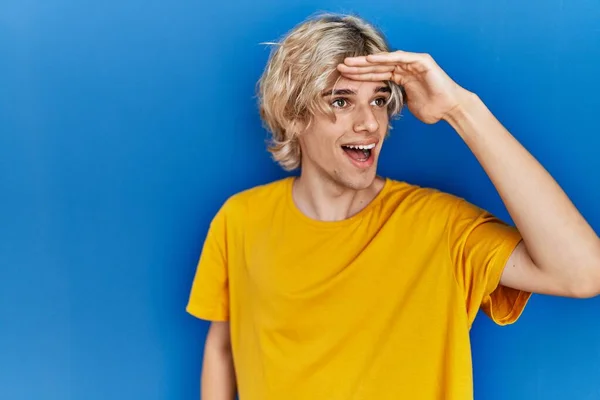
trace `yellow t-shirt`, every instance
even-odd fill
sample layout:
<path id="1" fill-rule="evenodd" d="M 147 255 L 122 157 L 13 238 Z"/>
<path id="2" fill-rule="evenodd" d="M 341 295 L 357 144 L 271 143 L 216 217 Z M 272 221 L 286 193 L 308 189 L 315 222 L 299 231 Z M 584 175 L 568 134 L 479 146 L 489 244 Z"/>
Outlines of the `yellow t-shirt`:
<path id="1" fill-rule="evenodd" d="M 345 220 L 328 222 L 311 219 L 297 209 L 292 197 L 292 177 L 237 193 L 227 200 L 211 223 L 193 283 L 187 311 L 200 319 L 230 321 L 232 346 L 240 400 L 374 400 L 423 399 L 466 400 L 472 398 L 472 373 L 469 331 L 480 307 L 499 325 L 513 323 L 521 314 L 531 294 L 500 286 L 499 279 L 507 259 L 521 238 L 516 230 L 462 199 L 439 191 L 389 179 L 374 200 L 359 213 Z"/>

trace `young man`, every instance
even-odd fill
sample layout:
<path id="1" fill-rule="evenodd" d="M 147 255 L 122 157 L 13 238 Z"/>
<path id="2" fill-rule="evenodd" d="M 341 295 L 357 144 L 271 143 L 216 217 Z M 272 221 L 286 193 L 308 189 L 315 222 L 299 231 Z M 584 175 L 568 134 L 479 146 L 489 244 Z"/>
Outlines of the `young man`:
<path id="1" fill-rule="evenodd" d="M 472 377 L 469 331 L 479 308 L 500 325 L 516 322 L 532 292 L 574 297 L 591 297 L 600 293 L 600 240 L 544 168 L 503 128 L 477 96 L 454 83 L 428 55 L 389 50 L 381 34 L 362 20 L 348 16 L 320 16 L 300 24 L 278 44 L 260 81 L 261 116 L 274 137 L 269 150 L 285 170 L 301 169 L 298 178 L 291 177 L 230 196 L 212 221 L 198 265 L 187 310 L 199 318 L 212 321 L 206 341 L 201 390 L 203 400 L 233 399 L 238 392 L 242 400 L 302 400 L 472 399 Z M 508 226 L 487 212 L 453 195 L 376 175 L 377 162 L 391 120 L 405 102 L 411 112 L 424 123 L 448 122 L 468 145 L 493 182 L 517 227 Z"/>

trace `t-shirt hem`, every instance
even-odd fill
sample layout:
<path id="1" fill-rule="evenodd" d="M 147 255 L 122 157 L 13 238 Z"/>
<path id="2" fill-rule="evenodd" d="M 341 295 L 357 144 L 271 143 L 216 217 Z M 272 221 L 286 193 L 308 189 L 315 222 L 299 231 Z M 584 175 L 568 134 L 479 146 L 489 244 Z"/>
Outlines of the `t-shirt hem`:
<path id="1" fill-rule="evenodd" d="M 519 234 L 515 234 L 503 247 L 497 260 L 497 265 L 494 266 L 493 282 L 495 283 L 495 289 L 490 293 L 489 297 L 490 305 L 488 314 L 491 320 L 498 325 L 503 326 L 515 323 L 521 316 L 532 294 L 531 292 L 511 288 L 502 285 L 500 281 L 508 260 L 516 248 L 523 239 Z M 510 307 L 507 311 L 503 311 L 509 301 Z"/>
<path id="2" fill-rule="evenodd" d="M 493 306 L 490 313 L 492 321 L 498 325 L 503 326 L 514 324 L 519 319 L 523 312 L 532 294 L 528 292 L 523 291 L 519 291 L 517 297 L 514 301 L 513 305 L 509 312 L 505 316 L 497 317 L 494 312 Z"/>
<path id="3" fill-rule="evenodd" d="M 224 322 L 229 321 L 229 316 L 213 309 L 210 309 L 200 306 L 189 303 L 186 308 L 186 312 L 195 317 L 202 320 L 220 322 Z"/>

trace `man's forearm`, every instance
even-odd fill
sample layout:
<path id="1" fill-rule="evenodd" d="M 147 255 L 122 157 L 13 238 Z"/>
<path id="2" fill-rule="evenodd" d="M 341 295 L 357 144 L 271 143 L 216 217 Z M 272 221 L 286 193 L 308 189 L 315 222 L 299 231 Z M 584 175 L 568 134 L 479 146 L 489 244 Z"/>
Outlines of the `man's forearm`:
<path id="1" fill-rule="evenodd" d="M 479 161 L 498 191 L 514 222 L 521 233 L 530 255 L 536 266 L 573 285 L 592 284 L 596 285 L 600 280 L 600 240 L 557 183 L 543 167 L 498 121 L 476 95 L 465 91 L 461 96 L 460 106 L 455 108 L 445 119 L 460 135 Z"/>

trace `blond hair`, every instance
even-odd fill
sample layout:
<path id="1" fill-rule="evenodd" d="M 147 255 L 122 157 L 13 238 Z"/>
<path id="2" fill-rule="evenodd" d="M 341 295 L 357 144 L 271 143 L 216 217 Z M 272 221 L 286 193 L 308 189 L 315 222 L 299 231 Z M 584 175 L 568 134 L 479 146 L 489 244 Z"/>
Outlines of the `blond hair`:
<path id="1" fill-rule="evenodd" d="M 331 110 L 321 99 L 320 93 L 341 76 L 335 68 L 346 58 L 390 51 L 389 47 L 382 33 L 374 27 L 356 16 L 331 14 L 321 14 L 308 19 L 293 29 L 278 43 L 269 43 L 275 45 L 263 74 L 258 82 L 258 94 L 260 115 L 270 134 L 268 149 L 274 159 L 286 170 L 293 170 L 301 166 L 301 152 L 294 124 L 296 120 L 309 125 L 313 116 L 319 111 L 334 118 Z M 388 107 L 388 114 L 390 118 L 398 114 L 402 107 L 402 95 L 400 87 L 392 82 L 388 82 L 392 92 Z"/>

